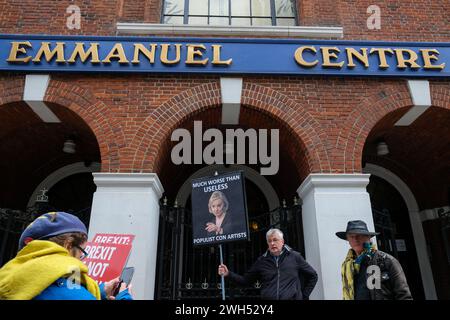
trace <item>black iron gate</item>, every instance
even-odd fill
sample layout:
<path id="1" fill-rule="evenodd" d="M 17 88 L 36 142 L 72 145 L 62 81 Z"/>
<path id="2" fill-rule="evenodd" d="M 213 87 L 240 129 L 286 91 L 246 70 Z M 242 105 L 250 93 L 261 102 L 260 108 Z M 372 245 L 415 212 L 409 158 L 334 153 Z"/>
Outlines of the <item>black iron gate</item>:
<path id="1" fill-rule="evenodd" d="M 59 211 L 46 203 L 41 203 L 29 208 L 25 211 L 5 208 L 0 208 L 0 267 L 16 256 L 19 242 L 20 236 L 23 231 L 35 218 L 47 212 Z M 88 229 L 89 225 L 90 215 L 91 208 L 89 207 L 75 212 L 71 210 L 66 210 L 66 212 L 76 215 L 85 224 Z"/>
<path id="2" fill-rule="evenodd" d="M 16 255 L 18 246 L 19 239 L 22 232 L 35 217 L 34 213 L 30 211 L 24 211 L 8 209 L 0 209 L 0 267 Z"/>
<path id="3" fill-rule="evenodd" d="M 157 299 L 221 299 L 221 281 L 217 273 L 217 268 L 219 264 L 219 250 L 217 246 L 192 246 L 192 234 L 191 213 L 189 209 L 162 205 L 160 215 L 157 274 L 156 295 Z M 283 232 L 286 243 L 304 255 L 304 247 L 301 211 L 301 205 L 296 204 L 290 207 L 284 206 L 257 216 L 249 217 L 250 241 L 245 241 L 223 244 L 224 263 L 233 271 L 242 274 L 247 270 L 259 256 L 267 250 L 265 234 L 269 228 L 280 228 Z M 227 299 L 254 298 L 259 298 L 259 289 L 261 284 L 257 282 L 250 287 L 238 287 L 231 282 L 225 281 Z"/>
<path id="4" fill-rule="evenodd" d="M 444 243 L 444 245 L 447 257 L 447 261 L 450 266 L 450 211 L 446 211 L 442 208 L 438 210 L 438 214 L 440 223 L 441 233 Z"/>
<path id="5" fill-rule="evenodd" d="M 390 214 L 388 209 L 379 210 L 372 208 L 375 230 L 380 233 L 377 237 L 377 244 L 379 249 L 392 255 L 398 259 L 397 245 L 395 237 L 396 232 L 394 223 L 392 223 Z"/>

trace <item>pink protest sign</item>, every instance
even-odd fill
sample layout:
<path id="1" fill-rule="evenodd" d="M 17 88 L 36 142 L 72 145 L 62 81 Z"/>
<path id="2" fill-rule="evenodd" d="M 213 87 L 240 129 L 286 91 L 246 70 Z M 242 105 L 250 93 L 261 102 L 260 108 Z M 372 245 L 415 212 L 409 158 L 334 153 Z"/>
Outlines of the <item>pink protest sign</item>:
<path id="1" fill-rule="evenodd" d="M 126 263 L 132 247 L 132 242 L 135 236 L 126 234 L 96 234 L 92 241 L 88 242 L 85 250 L 88 252 L 88 257 L 83 261 L 87 266 L 89 270 L 89 276 L 100 283 L 111 280 L 119 276 Z"/>

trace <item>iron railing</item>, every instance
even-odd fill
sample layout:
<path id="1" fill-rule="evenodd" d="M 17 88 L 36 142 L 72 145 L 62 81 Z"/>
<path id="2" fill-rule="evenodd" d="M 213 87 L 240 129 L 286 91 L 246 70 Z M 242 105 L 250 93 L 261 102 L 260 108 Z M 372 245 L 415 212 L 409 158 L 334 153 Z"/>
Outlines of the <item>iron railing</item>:
<path id="1" fill-rule="evenodd" d="M 192 232 L 191 213 L 189 209 L 173 206 L 161 205 L 158 251 L 156 299 L 221 299 L 220 277 L 216 274 L 219 263 L 219 251 L 217 246 L 192 246 Z M 268 229 L 275 227 L 283 231 L 286 243 L 304 255 L 304 247 L 302 221 L 300 204 L 288 207 L 284 206 L 256 216 L 249 216 L 250 241 L 243 241 L 223 244 L 224 263 L 233 271 L 242 274 L 249 269 L 259 256 L 267 250 L 265 235 Z M 251 298 L 255 299 L 259 298 L 259 291 L 261 283 L 257 282 L 247 287 L 240 287 L 226 280 L 226 297 L 232 299 Z"/>

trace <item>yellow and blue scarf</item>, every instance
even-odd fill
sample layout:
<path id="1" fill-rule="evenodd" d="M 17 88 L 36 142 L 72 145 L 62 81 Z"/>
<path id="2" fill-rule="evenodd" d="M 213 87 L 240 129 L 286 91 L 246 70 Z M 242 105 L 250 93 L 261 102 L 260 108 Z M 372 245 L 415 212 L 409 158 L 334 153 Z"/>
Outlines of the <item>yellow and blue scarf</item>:
<path id="1" fill-rule="evenodd" d="M 376 251 L 376 247 L 375 244 L 368 243 L 364 243 L 364 250 L 358 257 L 353 249 L 349 249 L 346 257 L 342 265 L 341 270 L 343 289 L 343 300 L 354 300 L 354 275 L 359 273 L 361 263 L 366 256 L 372 257 Z"/>
<path id="2" fill-rule="evenodd" d="M 93 279 L 88 276 L 88 268 L 81 261 L 71 256 L 67 250 L 61 246 L 51 241 L 33 240 L 19 252 L 15 258 L 10 261 L 0 269 L 0 300 L 29 300 L 35 297 L 61 277 L 65 278 L 70 277 L 82 285 L 99 301 L 101 296 L 99 286 Z"/>

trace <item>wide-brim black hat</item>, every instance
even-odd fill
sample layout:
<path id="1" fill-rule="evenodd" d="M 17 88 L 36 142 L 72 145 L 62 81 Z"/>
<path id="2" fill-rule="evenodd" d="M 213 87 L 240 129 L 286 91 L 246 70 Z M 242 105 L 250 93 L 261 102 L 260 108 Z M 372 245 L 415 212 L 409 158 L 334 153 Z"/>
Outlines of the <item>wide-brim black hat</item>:
<path id="1" fill-rule="evenodd" d="M 340 239 L 347 240 L 347 235 L 348 233 L 365 235 L 372 237 L 380 234 L 377 232 L 371 232 L 369 231 L 365 222 L 360 220 L 356 220 L 354 221 L 349 221 L 347 225 L 346 231 L 336 232 L 336 236 L 340 238 Z"/>

